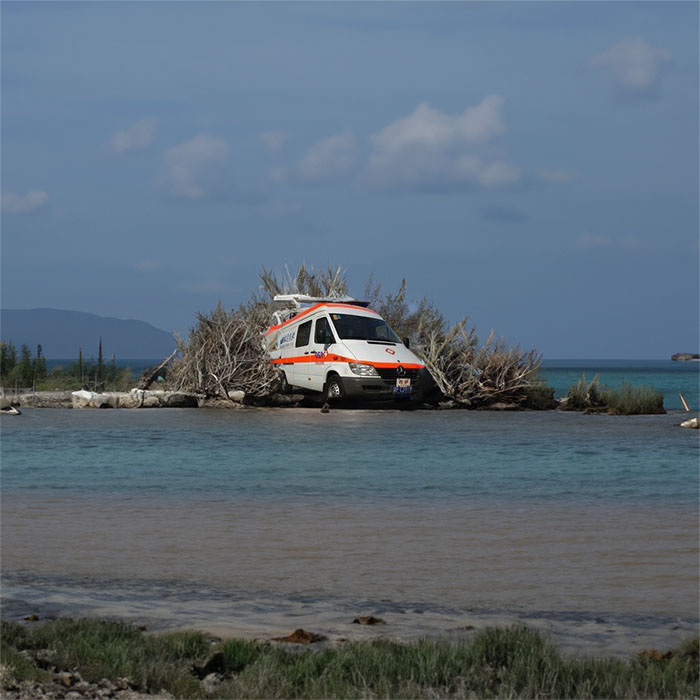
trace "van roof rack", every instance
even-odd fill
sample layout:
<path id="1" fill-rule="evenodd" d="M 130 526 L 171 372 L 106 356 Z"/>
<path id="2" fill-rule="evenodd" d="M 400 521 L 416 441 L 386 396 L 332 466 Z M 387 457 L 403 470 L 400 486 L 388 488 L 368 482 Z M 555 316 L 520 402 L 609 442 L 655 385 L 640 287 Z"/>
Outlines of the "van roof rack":
<path id="1" fill-rule="evenodd" d="M 355 306 L 368 307 L 370 302 L 357 300 L 350 296 L 345 295 L 343 296 L 314 297 L 303 294 L 279 294 L 274 296 L 273 301 L 277 304 L 285 306 L 292 306 L 293 308 L 300 309 L 320 303 L 340 303 L 351 304 Z"/>

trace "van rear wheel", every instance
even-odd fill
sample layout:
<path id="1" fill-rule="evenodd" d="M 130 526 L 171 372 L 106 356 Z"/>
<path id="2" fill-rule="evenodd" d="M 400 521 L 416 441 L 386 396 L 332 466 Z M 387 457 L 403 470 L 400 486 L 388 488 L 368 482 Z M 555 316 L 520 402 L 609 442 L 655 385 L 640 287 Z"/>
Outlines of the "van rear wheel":
<path id="1" fill-rule="evenodd" d="M 325 397 L 326 395 L 326 400 L 336 400 L 344 398 L 345 394 L 342 381 L 337 375 L 331 375 L 327 378 Z"/>
<path id="2" fill-rule="evenodd" d="M 283 394 L 288 394 L 290 390 L 290 387 L 287 380 L 285 370 L 280 370 L 279 374 L 278 389 L 278 393 Z"/>

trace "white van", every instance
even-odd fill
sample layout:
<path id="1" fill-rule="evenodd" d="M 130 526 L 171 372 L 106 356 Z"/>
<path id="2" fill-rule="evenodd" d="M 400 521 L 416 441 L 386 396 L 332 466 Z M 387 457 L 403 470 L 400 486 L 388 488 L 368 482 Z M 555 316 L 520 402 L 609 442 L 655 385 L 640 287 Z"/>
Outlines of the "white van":
<path id="1" fill-rule="evenodd" d="M 280 368 L 283 391 L 300 389 L 317 393 L 328 399 L 393 399 L 419 402 L 436 393 L 435 382 L 422 362 L 408 348 L 378 313 L 368 308 L 368 304 L 349 297 L 327 299 L 292 294 L 276 296 L 273 301 L 282 308 L 274 314 L 273 323 L 264 334 L 264 342 L 272 363 Z"/>

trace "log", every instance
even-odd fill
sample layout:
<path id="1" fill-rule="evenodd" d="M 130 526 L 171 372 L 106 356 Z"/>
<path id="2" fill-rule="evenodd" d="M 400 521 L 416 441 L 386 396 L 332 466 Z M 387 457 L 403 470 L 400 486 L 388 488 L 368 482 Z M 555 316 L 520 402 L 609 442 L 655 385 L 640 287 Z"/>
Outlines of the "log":
<path id="1" fill-rule="evenodd" d="M 145 370 L 140 379 L 137 388 L 144 390 L 148 389 L 152 383 L 156 380 L 160 373 L 175 356 L 178 351 L 177 347 L 166 359 L 153 369 Z"/>

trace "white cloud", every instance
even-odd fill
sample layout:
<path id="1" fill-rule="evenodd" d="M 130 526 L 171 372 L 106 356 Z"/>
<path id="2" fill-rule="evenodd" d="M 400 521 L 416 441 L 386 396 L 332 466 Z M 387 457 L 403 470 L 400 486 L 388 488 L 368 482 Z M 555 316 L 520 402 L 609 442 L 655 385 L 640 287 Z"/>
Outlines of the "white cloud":
<path id="1" fill-rule="evenodd" d="M 111 138 L 108 145 L 110 150 L 119 153 L 142 150 L 146 148 L 152 143 L 155 138 L 156 130 L 158 122 L 157 118 L 149 118 L 138 121 L 128 128 L 123 130 L 119 130 L 114 133 Z"/>
<path id="2" fill-rule="evenodd" d="M 258 134 L 258 138 L 260 141 L 271 155 L 278 154 L 283 148 L 288 138 L 287 132 L 280 130 L 273 130 L 271 131 L 265 132 Z"/>
<path id="3" fill-rule="evenodd" d="M 165 189 L 173 195 L 190 199 L 200 199 L 206 195 L 206 187 L 214 183 L 221 168 L 228 159 L 229 148 L 224 140 L 205 134 L 199 134 L 192 139 L 169 149 L 164 153 L 161 181 Z"/>
<path id="4" fill-rule="evenodd" d="M 519 168 L 501 159 L 489 155 L 489 145 L 506 130 L 502 116 L 503 98 L 497 95 L 486 96 L 478 105 L 466 109 L 462 114 L 452 115 L 443 113 L 425 102 L 418 105 L 414 112 L 391 123 L 370 137 L 372 147 L 365 179 L 369 185 L 384 189 L 401 188 L 415 189 L 477 185 L 496 187 L 512 184 L 520 178 Z"/>
<path id="5" fill-rule="evenodd" d="M 571 170 L 561 169 L 541 169 L 538 174 L 541 180 L 547 183 L 554 184 L 565 184 L 574 180 L 576 176 L 576 172 Z"/>
<path id="6" fill-rule="evenodd" d="M 15 214 L 25 214 L 33 212 L 39 209 L 47 204 L 49 198 L 46 192 L 39 190 L 34 190 L 22 195 L 12 192 L 3 192 L 0 199 L 2 210 L 8 213 Z"/>
<path id="7" fill-rule="evenodd" d="M 609 236 L 587 232 L 582 232 L 574 243 L 574 247 L 579 249 L 588 250 L 599 248 L 614 248 L 628 250 L 634 250 L 639 248 L 639 240 L 636 236 L 630 235 L 620 238 L 613 238 Z"/>
<path id="8" fill-rule="evenodd" d="M 320 140 L 311 146 L 301 160 L 298 167 L 298 174 L 302 180 L 312 182 L 319 182 L 336 179 L 341 176 L 347 174 L 352 168 L 356 160 L 356 140 L 353 131 L 348 128 L 342 132 Z"/>
<path id="9" fill-rule="evenodd" d="M 604 71 L 612 80 L 615 85 L 623 94 L 632 95 L 647 95 L 653 92 L 657 86 L 661 70 L 670 61 L 671 55 L 669 51 L 663 48 L 653 48 L 640 38 L 634 39 L 623 39 L 606 50 L 591 57 L 587 63 L 590 67 Z"/>

